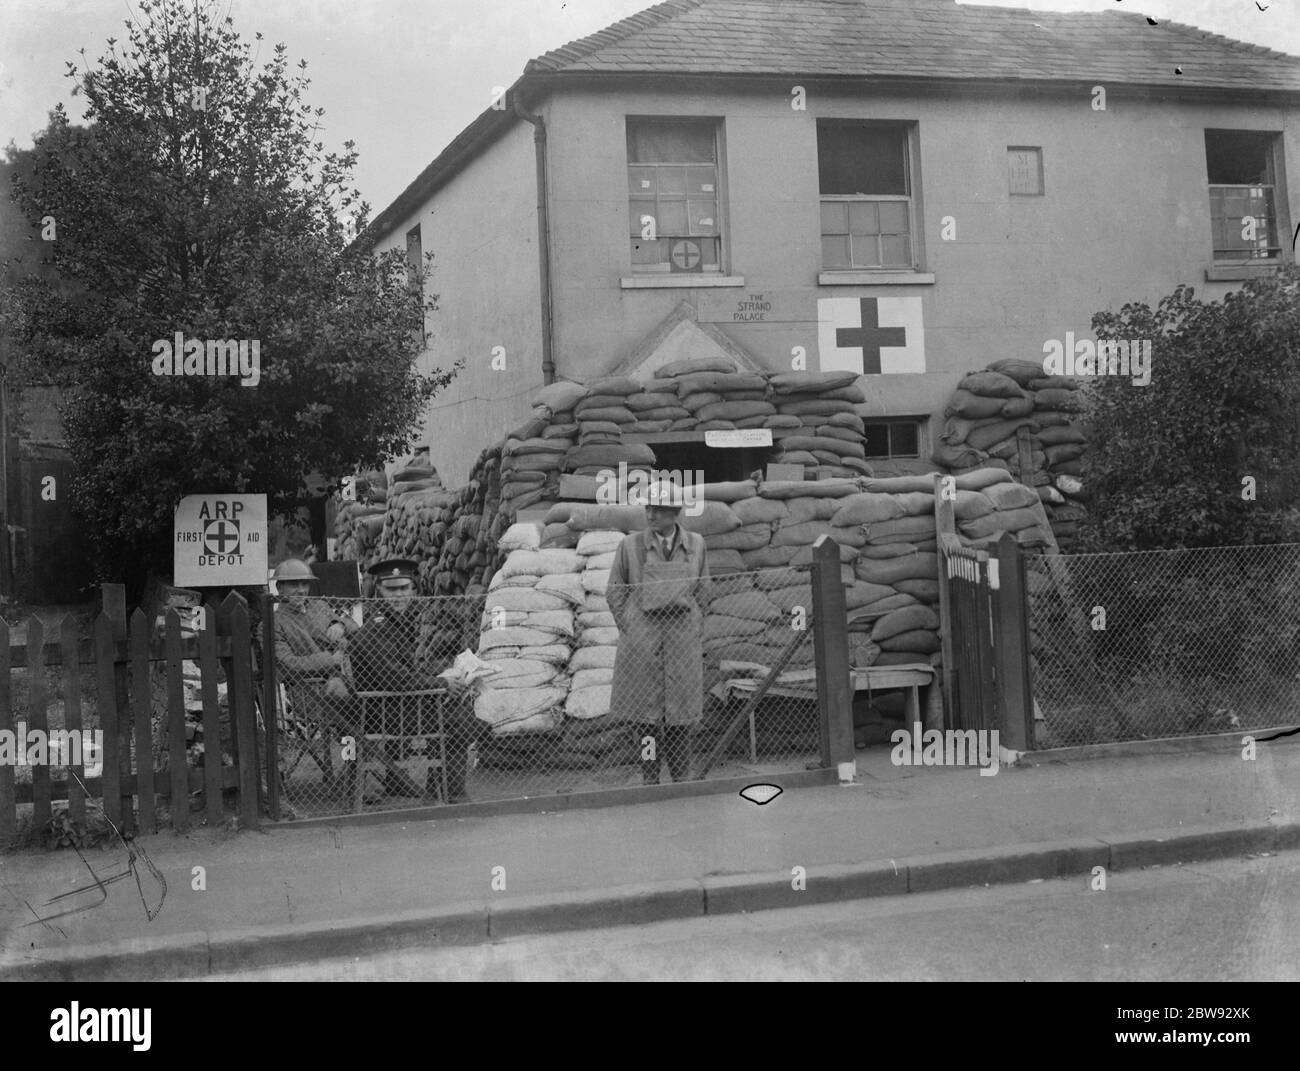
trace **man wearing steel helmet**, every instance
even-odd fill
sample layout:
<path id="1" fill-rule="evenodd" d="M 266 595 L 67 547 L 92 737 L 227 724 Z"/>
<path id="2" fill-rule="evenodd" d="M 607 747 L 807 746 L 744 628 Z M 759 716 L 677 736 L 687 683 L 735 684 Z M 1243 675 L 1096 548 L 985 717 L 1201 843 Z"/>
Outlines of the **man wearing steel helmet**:
<path id="1" fill-rule="evenodd" d="M 682 528 L 678 521 L 684 502 L 681 489 L 667 480 L 650 487 L 646 505 L 648 528 L 625 537 L 616 552 L 605 595 L 620 632 L 612 683 L 611 712 L 614 717 L 634 723 L 644 782 L 659 783 L 661 758 L 667 758 L 671 778 L 678 782 L 690 776 L 692 734 L 703 716 L 703 618 L 708 596 L 708 573 L 704 538 Z"/>
<path id="2" fill-rule="evenodd" d="M 325 601 L 309 597 L 310 585 L 316 578 L 309 565 L 299 559 L 289 558 L 276 567 L 272 577 L 281 600 L 275 611 L 275 649 L 277 665 L 287 681 L 300 681 L 305 678 L 318 677 L 340 677 L 348 638 L 359 628 L 347 615 L 333 612 Z"/>
<path id="3" fill-rule="evenodd" d="M 274 610 L 274 646 L 277 670 L 288 691 L 290 702 L 308 716 L 314 716 L 331 725 L 337 735 L 352 735 L 358 731 L 358 712 L 344 678 L 345 653 L 349 639 L 359 628 L 346 614 L 333 612 L 325 600 L 309 597 L 310 585 L 316 578 L 309 565 L 300 559 L 290 558 L 277 565 L 272 576 L 279 601 Z"/>

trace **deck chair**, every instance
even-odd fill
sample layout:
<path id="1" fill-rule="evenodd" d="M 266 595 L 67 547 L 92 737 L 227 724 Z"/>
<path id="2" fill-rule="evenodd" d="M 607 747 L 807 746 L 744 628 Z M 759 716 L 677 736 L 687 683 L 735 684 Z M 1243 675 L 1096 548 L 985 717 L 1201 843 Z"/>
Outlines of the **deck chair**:
<path id="1" fill-rule="evenodd" d="M 324 688 L 327 681 L 323 678 L 308 678 L 294 683 L 279 682 L 277 686 L 277 724 L 282 789 L 287 787 L 287 782 L 304 758 L 311 758 L 321 774 L 328 789 L 335 777 L 331 746 L 333 741 L 332 724 L 325 715 Z"/>

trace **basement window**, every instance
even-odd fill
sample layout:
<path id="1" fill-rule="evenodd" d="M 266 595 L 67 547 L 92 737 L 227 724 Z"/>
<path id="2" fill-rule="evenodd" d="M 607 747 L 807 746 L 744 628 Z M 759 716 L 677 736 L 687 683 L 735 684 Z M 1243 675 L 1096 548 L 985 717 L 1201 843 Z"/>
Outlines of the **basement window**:
<path id="1" fill-rule="evenodd" d="M 865 446 L 868 459 L 919 459 L 923 437 L 924 418 L 908 418 L 894 420 L 865 422 Z"/>

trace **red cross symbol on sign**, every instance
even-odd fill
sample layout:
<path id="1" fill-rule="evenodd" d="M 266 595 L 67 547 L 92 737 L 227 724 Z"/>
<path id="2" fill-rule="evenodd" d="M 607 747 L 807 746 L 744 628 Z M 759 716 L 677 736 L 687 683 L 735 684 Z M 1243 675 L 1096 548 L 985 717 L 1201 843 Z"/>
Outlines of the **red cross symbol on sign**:
<path id="1" fill-rule="evenodd" d="M 239 532 L 239 522 L 234 520 L 216 519 L 205 522 L 203 537 L 206 551 L 211 554 L 226 554 L 228 544 L 233 548 L 238 545 L 240 537 Z"/>
<path id="2" fill-rule="evenodd" d="M 686 240 L 680 240 L 673 243 L 670 250 L 670 257 L 675 270 L 688 272 L 696 270 L 702 259 L 702 251 L 700 246 L 697 242 Z"/>

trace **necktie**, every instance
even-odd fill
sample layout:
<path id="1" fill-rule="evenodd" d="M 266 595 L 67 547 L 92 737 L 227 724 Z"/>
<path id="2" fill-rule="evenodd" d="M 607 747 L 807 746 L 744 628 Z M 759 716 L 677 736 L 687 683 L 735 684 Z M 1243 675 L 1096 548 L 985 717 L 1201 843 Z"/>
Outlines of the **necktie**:
<path id="1" fill-rule="evenodd" d="M 661 553 L 665 560 L 669 559 L 671 555 L 672 543 L 670 538 L 662 538 L 660 542 L 661 548 Z"/>

